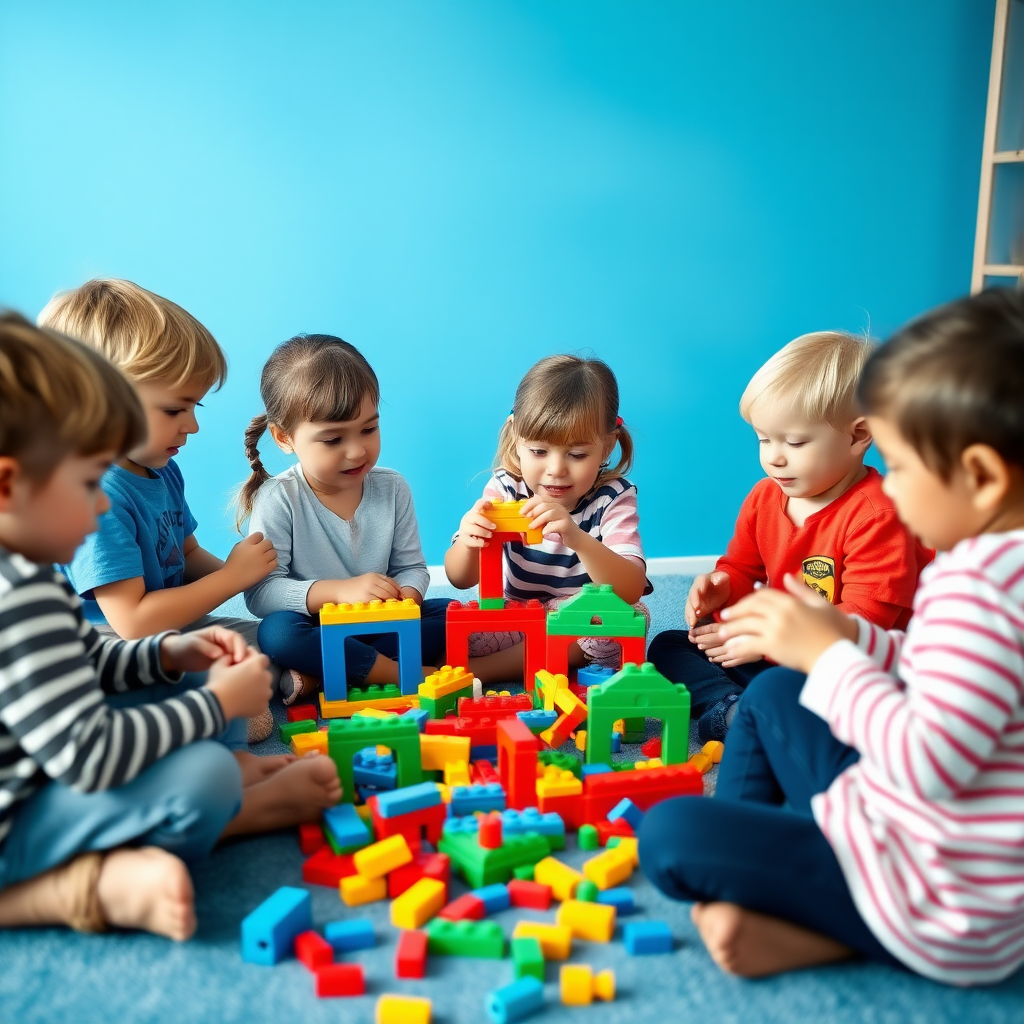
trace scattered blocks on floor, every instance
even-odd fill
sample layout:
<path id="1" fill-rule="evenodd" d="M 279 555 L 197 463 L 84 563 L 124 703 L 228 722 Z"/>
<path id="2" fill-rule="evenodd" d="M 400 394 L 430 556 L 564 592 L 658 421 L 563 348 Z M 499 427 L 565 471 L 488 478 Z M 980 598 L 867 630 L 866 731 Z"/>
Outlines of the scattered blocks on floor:
<path id="1" fill-rule="evenodd" d="M 670 953 L 673 948 L 672 934 L 667 922 L 652 920 L 645 920 L 626 923 L 623 928 L 623 942 L 627 952 L 631 955 L 640 955 Z"/>
<path id="2" fill-rule="evenodd" d="M 607 815 L 608 820 L 613 822 L 621 818 L 627 821 L 634 831 L 638 829 L 643 819 L 643 811 L 630 799 L 627 797 L 621 800 Z"/>
<path id="3" fill-rule="evenodd" d="M 548 856 L 537 862 L 534 866 L 534 881 L 551 887 L 554 897 L 559 900 L 570 899 L 574 896 L 577 884 L 582 880 L 583 876 L 572 868 L 553 857 Z"/>
<path id="4" fill-rule="evenodd" d="M 530 936 L 522 936 L 511 939 L 511 949 L 514 977 L 518 979 L 525 977 L 533 977 L 543 983 L 545 974 L 545 962 L 541 946 L 536 937 Z"/>
<path id="5" fill-rule="evenodd" d="M 709 740 L 702 748 L 701 752 L 709 757 L 714 764 L 720 763 L 724 752 L 724 745 L 722 741 L 714 740 Z"/>
<path id="6" fill-rule="evenodd" d="M 492 921 L 452 921 L 436 918 L 428 924 L 429 953 L 495 959 L 501 959 L 504 955 L 505 937 L 501 926 Z"/>
<path id="7" fill-rule="evenodd" d="M 308 970 L 314 973 L 321 967 L 332 964 L 334 955 L 334 950 L 330 943 L 315 931 L 310 930 L 299 934 L 294 940 L 294 949 L 296 958 L 306 966 Z"/>
<path id="8" fill-rule="evenodd" d="M 445 904 L 447 893 L 447 888 L 444 883 L 432 878 L 421 878 L 401 895 L 392 901 L 390 911 L 391 922 L 395 927 L 405 929 L 417 929 L 435 916 Z"/>
<path id="9" fill-rule="evenodd" d="M 530 937 L 535 938 L 540 944 L 544 958 L 551 960 L 563 960 L 568 958 L 571 952 L 572 942 L 572 931 L 564 925 L 532 921 L 519 921 L 513 931 L 513 938 Z"/>
<path id="10" fill-rule="evenodd" d="M 584 876 L 592 881 L 601 891 L 617 886 L 631 875 L 634 868 L 632 852 L 614 847 L 584 862 L 583 869 Z"/>
<path id="11" fill-rule="evenodd" d="M 375 1024 L 430 1024 L 432 1007 L 431 1000 L 426 998 L 396 995 L 382 995 L 377 1001 L 375 1015 Z"/>
<path id="12" fill-rule="evenodd" d="M 556 917 L 556 923 L 569 929 L 574 937 L 596 942 L 610 942 L 614 934 L 616 917 L 615 907 L 603 904 L 582 902 L 577 900 L 567 900 L 559 907 Z"/>
<path id="13" fill-rule="evenodd" d="M 562 1003 L 566 1005 L 590 1005 L 595 998 L 607 1001 L 613 1000 L 615 996 L 615 976 L 612 970 L 604 970 L 595 975 L 590 965 L 562 965 L 560 973 L 560 992 Z"/>
<path id="14" fill-rule="evenodd" d="M 321 997 L 336 997 L 357 996 L 365 994 L 365 980 L 362 966 L 358 964 L 342 963 L 332 963 L 319 968 L 315 974 L 316 996 Z"/>
<path id="15" fill-rule="evenodd" d="M 472 894 L 483 903 L 487 914 L 493 914 L 509 908 L 511 904 L 511 898 L 508 885 L 497 883 L 475 889 Z"/>
<path id="16" fill-rule="evenodd" d="M 472 814 L 478 811 L 504 811 L 506 804 L 505 792 L 501 785 L 497 783 L 482 785 L 458 786 L 452 787 L 450 808 L 453 815 L 460 816 Z"/>
<path id="17" fill-rule="evenodd" d="M 334 841 L 335 853 L 344 853 L 353 851 L 367 846 L 371 840 L 369 829 L 352 804 L 342 803 L 322 811 L 324 827 Z"/>
<path id="18" fill-rule="evenodd" d="M 296 936 L 312 929 L 312 920 L 310 894 L 305 890 L 292 887 L 281 887 L 243 919 L 241 926 L 241 951 L 243 961 L 263 965 L 272 965 L 292 954 Z"/>
<path id="19" fill-rule="evenodd" d="M 493 1024 L 511 1024 L 543 1009 L 544 1003 L 543 983 L 534 977 L 523 977 L 489 994 L 486 1003 L 486 1010 Z"/>
<path id="20" fill-rule="evenodd" d="M 379 879 L 394 869 L 412 861 L 413 856 L 405 836 L 401 835 L 394 835 L 365 847 L 354 855 L 353 862 L 360 875 L 368 879 Z"/>
<path id="21" fill-rule="evenodd" d="M 596 885 L 587 878 L 578 883 L 575 896 L 576 899 L 582 902 L 596 902 L 599 894 L 599 891 Z"/>
<path id="22" fill-rule="evenodd" d="M 418 784 L 391 791 L 378 794 L 376 798 L 377 811 L 381 818 L 389 819 L 435 806 L 441 803 L 441 796 L 436 784 L 431 781 Z"/>
<path id="23" fill-rule="evenodd" d="M 588 851 L 592 851 L 599 848 L 599 838 L 597 830 L 593 825 L 585 824 L 578 829 L 577 840 L 580 849 Z"/>
<path id="24" fill-rule="evenodd" d="M 395 964 L 396 978 L 424 978 L 426 970 L 426 961 L 428 950 L 428 937 L 426 932 L 417 930 L 405 930 L 400 934 L 397 944 Z"/>
<path id="25" fill-rule="evenodd" d="M 324 930 L 324 937 L 336 953 L 351 952 L 374 947 L 376 942 L 373 924 L 368 918 L 332 921 L 326 924 Z"/>
<path id="26" fill-rule="evenodd" d="M 387 882 L 384 877 L 376 878 L 367 878 L 359 873 L 342 879 L 339 886 L 340 897 L 345 904 L 350 907 L 359 906 L 385 899 L 387 895 Z"/>
<path id="27" fill-rule="evenodd" d="M 512 879 L 506 887 L 512 906 L 543 910 L 549 909 L 552 897 L 551 886 L 530 880 Z"/>
<path id="28" fill-rule="evenodd" d="M 446 920 L 454 921 L 465 920 L 482 920 L 487 914 L 486 906 L 474 893 L 465 893 L 454 900 L 446 906 L 439 912 L 438 916 Z"/>
<path id="29" fill-rule="evenodd" d="M 617 887 L 597 893 L 597 903 L 614 906 L 618 917 L 635 913 L 635 900 L 632 890 L 624 887 Z"/>

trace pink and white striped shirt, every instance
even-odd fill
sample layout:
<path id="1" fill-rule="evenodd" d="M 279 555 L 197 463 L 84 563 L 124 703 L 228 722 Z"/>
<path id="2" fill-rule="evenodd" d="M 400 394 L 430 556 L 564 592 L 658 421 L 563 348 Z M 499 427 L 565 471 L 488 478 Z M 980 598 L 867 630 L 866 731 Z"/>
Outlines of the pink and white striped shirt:
<path id="1" fill-rule="evenodd" d="M 801 703 L 827 721 L 835 737 L 859 750 L 861 758 L 812 801 L 814 816 L 837 856 L 860 914 L 882 944 L 913 971 L 948 984 L 967 985 L 1000 981 L 1024 962 L 1024 530 L 964 540 L 923 571 L 907 633 L 887 632 L 860 619 L 859 643 L 837 642 L 819 659 L 802 690 Z"/>

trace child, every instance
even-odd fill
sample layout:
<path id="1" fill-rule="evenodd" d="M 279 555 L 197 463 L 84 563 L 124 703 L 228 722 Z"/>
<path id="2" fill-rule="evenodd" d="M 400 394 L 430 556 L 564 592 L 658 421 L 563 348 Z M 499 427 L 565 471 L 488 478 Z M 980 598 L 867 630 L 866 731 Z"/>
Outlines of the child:
<path id="1" fill-rule="evenodd" d="M 427 666 L 443 663 L 446 600 L 423 600 L 429 582 L 409 486 L 396 471 L 375 467 L 380 454 L 379 387 L 375 373 L 352 345 L 330 335 L 299 335 L 280 345 L 263 367 L 260 392 L 266 412 L 254 418 L 245 434 L 245 450 L 253 472 L 241 490 L 239 523 L 249 518 L 250 538 L 265 535 L 277 549 L 277 568 L 245 592 L 248 610 L 263 618 L 258 634 L 261 649 L 290 673 L 281 679 L 285 704 L 315 690 L 323 679 L 318 614 L 323 604 L 411 598 L 421 605 L 422 655 Z M 348 685 L 398 683 L 397 644 L 394 633 L 345 640 Z M 299 462 L 272 479 L 260 461 L 257 442 L 267 426 L 276 444 Z"/>
<path id="2" fill-rule="evenodd" d="M 96 352 L 8 313 L 0 318 L 0 927 L 62 923 L 83 931 L 100 931 L 107 925 L 144 929 L 182 941 L 195 929 L 192 887 L 186 864 L 206 856 L 240 807 L 242 786 L 236 761 L 223 745 L 211 741 L 232 717 L 253 715 L 266 706 L 272 690 L 267 660 L 226 629 L 211 627 L 185 635 L 167 632 L 130 642 L 100 637 L 83 614 L 81 599 L 51 565 L 66 562 L 109 505 L 99 481 L 111 460 L 140 445 L 146 436 L 144 414 L 128 382 Z M 116 710 L 104 696 L 162 683 L 172 698 L 131 710 Z M 180 683 L 181 672 L 210 668 L 205 686 L 190 690 Z"/>
<path id="3" fill-rule="evenodd" d="M 761 466 L 769 477 L 756 485 L 743 503 L 732 540 L 714 572 L 696 577 L 684 609 L 689 631 L 671 630 L 659 634 L 651 644 L 648 657 L 668 679 L 688 685 L 701 742 L 724 739 L 741 693 L 755 676 L 769 666 L 763 659 L 726 657 L 712 613 L 735 603 L 759 586 L 778 587 L 789 572 L 843 611 L 860 615 L 884 628 L 906 626 L 919 573 L 931 556 L 900 522 L 892 502 L 883 493 L 880 473 L 862 463 L 872 438 L 856 402 L 856 386 L 862 367 L 874 348 L 868 341 L 839 331 L 803 335 L 787 345 L 758 370 L 740 398 L 740 414 L 753 426 L 758 439 Z"/>
<path id="4" fill-rule="evenodd" d="M 692 914 L 710 954 L 726 971 L 754 977 L 860 954 L 954 985 L 984 984 L 1006 978 L 1024 962 L 1024 463 L 1024 298 L 1010 290 L 992 290 L 938 309 L 902 330 L 868 362 L 859 390 L 870 428 L 887 464 L 885 487 L 907 526 L 942 553 L 924 573 L 907 634 L 840 613 L 788 576 L 786 589 L 753 594 L 726 611 L 720 637 L 728 657 L 765 656 L 810 676 L 779 668 L 763 674 L 746 692 L 730 733 L 714 799 L 669 801 L 648 811 L 640 833 L 640 860 L 655 884 L 675 898 L 699 901 Z"/>
<path id="5" fill-rule="evenodd" d="M 618 413 L 618 385 L 610 368 L 603 361 L 560 354 L 543 359 L 529 370 L 517 389 L 513 409 L 502 428 L 499 439 L 495 473 L 484 489 L 484 496 L 465 515 L 444 560 L 449 582 L 463 590 L 479 583 L 479 552 L 496 528 L 486 515 L 492 501 L 528 499 L 522 511 L 545 537 L 542 545 L 506 544 L 503 552 L 505 596 L 521 600 L 538 599 L 549 605 L 575 595 L 585 583 L 611 584 L 618 596 L 648 615 L 639 598 L 653 589 L 646 579 L 635 488 L 624 476 L 632 464 L 632 440 Z M 522 633 L 474 634 L 470 647 L 470 669 L 485 683 L 521 678 L 523 669 Z M 589 661 L 618 665 L 619 653 L 616 642 L 589 637 L 570 647 L 570 662 L 575 668 Z M 609 468 L 609 459 L 617 443 L 621 452 L 616 466 Z"/>

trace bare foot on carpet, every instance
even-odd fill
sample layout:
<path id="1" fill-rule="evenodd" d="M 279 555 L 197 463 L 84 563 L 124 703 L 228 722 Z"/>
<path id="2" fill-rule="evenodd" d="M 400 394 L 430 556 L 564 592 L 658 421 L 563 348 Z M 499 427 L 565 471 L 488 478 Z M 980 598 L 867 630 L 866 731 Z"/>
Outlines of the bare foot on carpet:
<path id="1" fill-rule="evenodd" d="M 244 751 L 235 751 L 235 757 L 241 770 L 243 789 L 250 786 L 263 781 L 296 760 L 296 756 L 292 754 L 286 754 L 270 756 L 260 756 Z"/>
<path id="2" fill-rule="evenodd" d="M 179 858 L 159 848 L 116 849 L 105 857 L 97 886 L 97 895 L 107 923 L 123 928 L 144 930 L 182 942 L 191 937 L 196 927 L 193 886 L 187 867 Z"/>
<path id="3" fill-rule="evenodd" d="M 724 972 L 744 977 L 755 978 L 842 960 L 852 956 L 852 950 L 835 940 L 788 921 L 751 911 L 732 903 L 695 903 L 690 914 L 711 957 Z"/>

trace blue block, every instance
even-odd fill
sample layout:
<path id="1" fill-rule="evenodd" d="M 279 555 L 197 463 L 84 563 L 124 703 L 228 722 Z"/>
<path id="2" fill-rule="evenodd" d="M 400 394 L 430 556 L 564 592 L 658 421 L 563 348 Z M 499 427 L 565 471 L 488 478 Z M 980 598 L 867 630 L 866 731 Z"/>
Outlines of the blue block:
<path id="1" fill-rule="evenodd" d="M 560 815 L 554 812 L 541 813 L 537 808 L 528 808 L 523 810 L 506 810 L 503 815 L 503 832 L 507 834 L 520 834 L 531 831 L 547 836 L 565 836 L 565 824 Z"/>
<path id="2" fill-rule="evenodd" d="M 544 1008 L 544 986 L 537 978 L 531 976 L 522 978 L 489 994 L 486 999 L 485 1007 L 490 1018 L 496 1024 L 509 1024 L 522 1019 Z"/>
<path id="3" fill-rule="evenodd" d="M 643 811 L 627 797 L 621 800 L 607 815 L 607 820 L 612 821 L 623 819 L 630 825 L 634 832 L 638 831 L 644 816 Z"/>
<path id="4" fill-rule="evenodd" d="M 636 908 L 633 892 L 629 888 L 617 887 L 598 892 L 596 903 L 610 905 L 616 907 L 616 916 L 624 916 L 634 913 Z"/>
<path id="5" fill-rule="evenodd" d="M 478 819 L 474 816 L 470 815 L 463 817 L 456 817 L 451 815 L 449 806 L 449 816 L 445 822 L 443 828 L 443 835 L 461 835 L 478 833 L 479 825 Z"/>
<path id="6" fill-rule="evenodd" d="M 584 776 L 594 775 L 608 773 L 612 771 L 611 766 L 603 763 L 597 763 L 593 764 L 582 764 L 582 772 Z"/>
<path id="7" fill-rule="evenodd" d="M 389 753 L 384 755 L 378 754 L 375 746 L 365 748 L 353 755 L 353 778 L 356 785 L 363 786 L 371 786 L 377 789 L 394 789 L 397 782 L 397 768 L 393 754 Z"/>
<path id="8" fill-rule="evenodd" d="M 340 920 L 327 923 L 324 930 L 324 936 L 336 952 L 349 952 L 373 947 L 375 943 L 375 936 L 372 922 L 368 919 L 353 919 L 349 920 Z"/>
<path id="9" fill-rule="evenodd" d="M 604 683 L 610 680 L 615 673 L 613 669 L 606 667 L 591 665 L 579 669 L 577 675 L 577 684 L 582 687 L 587 687 Z"/>
<path id="10" fill-rule="evenodd" d="M 617 731 L 612 731 L 611 736 L 611 753 L 619 753 L 621 750 L 621 734 Z"/>
<path id="11" fill-rule="evenodd" d="M 432 782 L 425 782 L 416 785 L 403 787 L 393 791 L 379 794 L 377 798 L 378 812 L 382 818 L 391 818 L 441 804 L 441 796 L 436 784 Z"/>
<path id="12" fill-rule="evenodd" d="M 497 810 L 504 811 L 506 806 L 506 797 L 503 787 L 498 783 L 466 786 L 456 786 L 451 789 L 450 814 L 457 816 L 462 816 L 481 811 L 485 812 Z"/>
<path id="13" fill-rule="evenodd" d="M 486 760 L 493 764 L 497 762 L 498 756 L 497 745 L 483 745 L 471 747 L 470 760 L 475 761 Z"/>
<path id="14" fill-rule="evenodd" d="M 347 675 L 344 642 L 347 637 L 397 633 L 400 689 L 403 695 L 415 695 L 422 680 L 422 665 L 421 620 L 414 619 L 353 623 L 338 623 L 325 625 L 320 628 L 321 639 L 324 694 L 326 701 L 347 700 Z"/>
<path id="15" fill-rule="evenodd" d="M 558 713 L 554 711 L 536 710 L 524 711 L 517 712 L 517 717 L 529 728 L 532 733 L 537 734 L 549 728 L 554 724 L 558 717 Z"/>
<path id="16" fill-rule="evenodd" d="M 306 890 L 293 887 L 281 887 L 243 919 L 241 926 L 241 953 L 243 962 L 271 966 L 293 953 L 294 941 L 297 935 L 312 928 L 312 920 L 310 894 Z"/>
<path id="17" fill-rule="evenodd" d="M 352 804 L 343 803 L 327 809 L 322 812 L 324 826 L 342 852 L 362 848 L 371 842 L 369 831 L 365 822 L 360 818 Z"/>
<path id="18" fill-rule="evenodd" d="M 484 904 L 488 914 L 495 913 L 509 908 L 511 904 L 509 891 L 505 884 L 493 884 L 472 891 L 472 895 L 480 899 Z"/>
<path id="19" fill-rule="evenodd" d="M 673 938 L 668 924 L 664 921 L 652 920 L 644 920 L 627 923 L 623 927 L 623 943 L 628 953 L 633 956 L 650 954 L 669 953 L 673 950 Z"/>
<path id="20" fill-rule="evenodd" d="M 420 733 L 425 732 L 425 725 L 429 718 L 429 714 L 424 708 L 412 708 L 405 712 L 401 717 L 408 717 L 416 719 Z"/>

